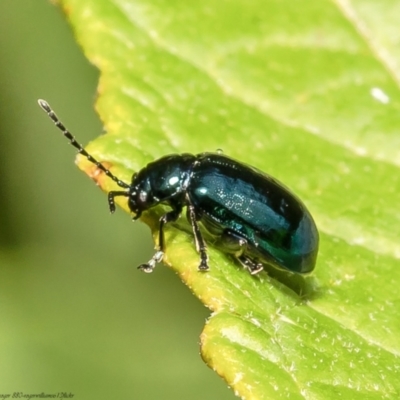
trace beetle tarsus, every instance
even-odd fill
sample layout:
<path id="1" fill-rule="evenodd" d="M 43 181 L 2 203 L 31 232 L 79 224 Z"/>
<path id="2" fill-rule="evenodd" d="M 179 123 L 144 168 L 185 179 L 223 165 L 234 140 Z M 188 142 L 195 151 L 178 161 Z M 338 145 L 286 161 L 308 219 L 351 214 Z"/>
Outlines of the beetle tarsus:
<path id="1" fill-rule="evenodd" d="M 264 269 L 262 264 L 260 263 L 256 263 L 258 264 L 255 264 L 251 267 L 249 267 L 249 271 L 251 275 L 257 275 L 259 273 Z"/>
<path id="2" fill-rule="evenodd" d="M 198 268 L 199 271 L 201 272 L 205 272 L 209 271 L 209 267 L 207 262 L 206 260 L 202 260 Z"/>
<path id="3" fill-rule="evenodd" d="M 251 275 L 256 275 L 262 271 L 263 271 L 263 264 L 260 263 L 244 255 L 239 256 L 241 257 L 237 257 L 238 261 L 248 270 Z"/>
<path id="4" fill-rule="evenodd" d="M 142 264 L 137 267 L 137 268 L 143 272 L 148 273 L 152 273 L 155 267 L 155 263 L 152 263 L 150 262 L 146 264 Z"/>
<path id="5" fill-rule="evenodd" d="M 155 268 L 156 264 L 161 262 L 164 256 L 164 252 L 161 251 L 157 251 L 148 263 L 142 264 L 139 267 L 138 265 L 138 269 L 139 269 L 146 273 L 149 273 L 153 272 L 154 268 Z"/>

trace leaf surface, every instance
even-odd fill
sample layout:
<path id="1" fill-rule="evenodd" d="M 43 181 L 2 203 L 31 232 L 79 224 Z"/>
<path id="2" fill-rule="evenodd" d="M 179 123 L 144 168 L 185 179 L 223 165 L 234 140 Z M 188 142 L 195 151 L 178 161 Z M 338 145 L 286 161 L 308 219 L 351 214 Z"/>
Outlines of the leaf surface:
<path id="1" fill-rule="evenodd" d="M 309 277 L 261 274 L 252 278 L 227 256 L 210 247 L 211 272 L 204 274 L 197 272 L 198 259 L 188 224 L 182 219 L 165 231 L 168 246 L 165 260 L 213 313 L 201 336 L 202 355 L 206 362 L 222 376 L 240 397 L 247 399 L 334 399 L 338 398 L 367 399 L 398 398 L 400 390 L 400 317 L 399 270 L 400 194 L 400 154 L 399 35 L 394 15 L 400 11 L 395 1 L 286 2 L 269 0 L 204 1 L 196 3 L 178 0 L 139 1 L 135 0 L 62 0 L 63 5 L 86 55 L 101 72 L 97 109 L 108 133 L 96 139 L 86 148 L 124 181 L 129 182 L 132 174 L 151 161 L 169 153 L 213 151 L 220 148 L 227 154 L 267 172 L 282 181 L 303 199 L 314 216 L 321 233 L 320 253 L 315 273 Z M 117 187 L 85 160 L 79 158 L 79 167 L 95 179 L 105 192 Z M 145 214 L 143 218 L 157 236 L 157 220 L 162 210 L 156 209 Z M 125 199 L 119 204 L 127 210 Z"/>

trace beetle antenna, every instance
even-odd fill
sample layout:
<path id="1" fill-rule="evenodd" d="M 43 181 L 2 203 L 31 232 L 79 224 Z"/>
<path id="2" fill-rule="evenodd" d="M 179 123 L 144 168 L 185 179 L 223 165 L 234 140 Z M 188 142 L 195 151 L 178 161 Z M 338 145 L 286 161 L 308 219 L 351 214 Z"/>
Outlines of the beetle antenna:
<path id="1" fill-rule="evenodd" d="M 67 129 L 57 116 L 50 106 L 45 100 L 39 99 L 38 102 L 39 106 L 44 110 L 49 117 L 54 123 L 58 129 L 60 129 L 65 137 L 69 140 L 70 144 L 76 148 L 78 152 L 87 158 L 90 162 L 94 164 L 110 178 L 120 186 L 120 187 L 128 189 L 129 185 L 119 179 L 108 169 L 87 152 L 82 146 L 82 145 L 77 142 L 75 138 Z"/>

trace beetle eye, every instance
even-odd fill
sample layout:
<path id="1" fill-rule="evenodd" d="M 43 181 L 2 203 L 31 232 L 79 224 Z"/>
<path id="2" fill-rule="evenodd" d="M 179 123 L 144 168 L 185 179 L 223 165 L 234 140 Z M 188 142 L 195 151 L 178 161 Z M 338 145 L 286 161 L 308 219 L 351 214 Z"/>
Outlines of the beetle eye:
<path id="1" fill-rule="evenodd" d="M 148 195 L 146 191 L 141 190 L 139 194 L 139 201 L 142 203 L 146 203 Z"/>

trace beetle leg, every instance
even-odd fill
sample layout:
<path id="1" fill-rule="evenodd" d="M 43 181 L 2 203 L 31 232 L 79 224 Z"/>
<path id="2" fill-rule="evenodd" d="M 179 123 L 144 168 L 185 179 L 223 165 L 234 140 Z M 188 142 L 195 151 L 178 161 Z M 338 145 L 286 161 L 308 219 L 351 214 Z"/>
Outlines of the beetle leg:
<path id="1" fill-rule="evenodd" d="M 216 241 L 215 245 L 220 248 L 225 252 L 233 254 L 237 257 L 243 254 L 243 253 L 246 248 L 247 244 L 247 240 L 237 233 L 229 229 L 225 229 Z"/>
<path id="2" fill-rule="evenodd" d="M 263 265 L 255 261 L 247 255 L 245 255 L 246 248 L 248 243 L 246 239 L 241 236 L 240 234 L 229 229 L 225 229 L 222 233 L 217 242 L 216 245 L 221 248 L 226 252 L 233 254 L 236 258 L 242 265 L 244 267 L 249 270 L 250 274 L 254 275 L 258 273 L 263 270 Z"/>
<path id="3" fill-rule="evenodd" d="M 200 253 L 200 263 L 198 267 L 198 271 L 209 271 L 208 260 L 207 247 L 199 227 L 195 210 L 195 207 L 189 202 L 187 209 L 187 217 L 192 227 L 195 240 L 196 248 L 198 253 Z"/>
<path id="4" fill-rule="evenodd" d="M 158 249 L 149 262 L 145 264 L 141 264 L 138 268 L 144 272 L 151 273 L 155 267 L 156 264 L 161 262 L 164 256 L 165 251 L 165 247 L 164 228 L 165 224 L 176 221 L 181 213 L 182 208 L 177 208 L 165 214 L 160 218 L 159 223 L 159 240 Z"/>
<path id="5" fill-rule="evenodd" d="M 238 261 L 247 269 L 248 269 L 251 275 L 255 275 L 262 271 L 263 270 L 263 266 L 262 264 L 257 262 L 245 255 L 240 255 L 242 256 L 237 257 Z"/>
<path id="6" fill-rule="evenodd" d="M 115 202 L 115 197 L 120 196 L 122 196 L 129 197 L 129 193 L 126 191 L 110 191 L 108 194 L 108 199 L 109 209 L 111 213 L 114 213 L 116 209 Z"/>

